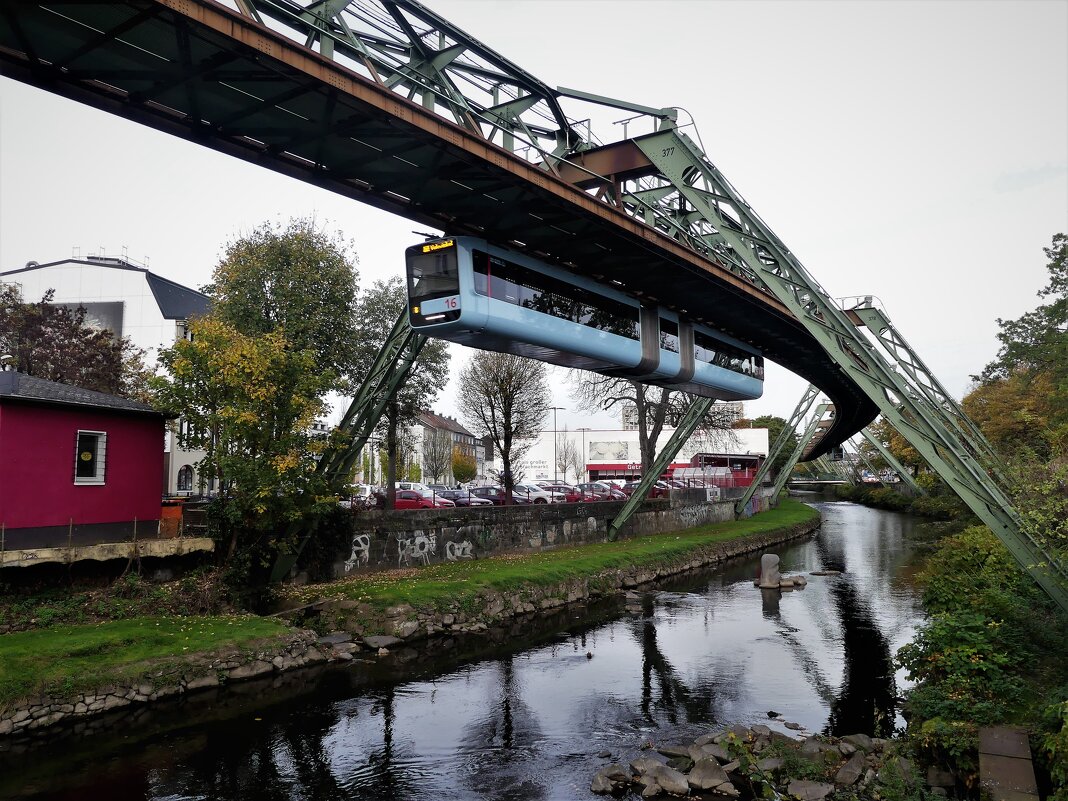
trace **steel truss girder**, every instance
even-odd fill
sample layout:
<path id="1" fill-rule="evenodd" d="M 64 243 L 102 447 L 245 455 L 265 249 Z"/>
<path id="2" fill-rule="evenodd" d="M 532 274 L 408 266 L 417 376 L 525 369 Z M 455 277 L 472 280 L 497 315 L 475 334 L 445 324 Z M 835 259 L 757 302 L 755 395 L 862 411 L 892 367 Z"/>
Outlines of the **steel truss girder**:
<path id="1" fill-rule="evenodd" d="M 957 433 L 974 455 L 981 459 L 995 475 L 1004 487 L 1008 485 L 1006 468 L 1003 461 L 973 421 L 968 418 L 961 407 L 934 375 L 915 351 L 893 325 L 883 311 L 865 302 L 847 310 L 847 314 L 855 314 L 865 326 L 905 372 L 929 403 L 943 411 L 957 429 Z"/>
<path id="2" fill-rule="evenodd" d="M 876 479 L 879 472 L 875 470 L 873 465 L 867 457 L 853 441 L 851 438 L 845 442 L 853 448 L 856 458 L 853 465 L 853 471 L 858 483 L 863 483 L 863 478 L 860 471 L 860 466 L 866 468 Z"/>
<path id="3" fill-rule="evenodd" d="M 819 423 L 825 414 L 832 408 L 831 404 L 821 403 L 816 406 L 814 414 L 787 462 L 777 477 L 770 496 L 770 504 L 775 505 L 782 490 L 785 486 L 806 447 L 816 432 Z"/>
<path id="4" fill-rule="evenodd" d="M 849 377 L 857 384 L 894 426 L 1005 545 L 1016 560 L 1064 610 L 1068 611 L 1068 569 L 1023 531 L 1012 503 L 958 434 L 959 430 L 944 407 L 935 405 L 890 364 L 731 185 L 691 139 L 678 130 L 666 130 L 638 138 L 634 142 L 661 174 L 676 186 L 680 197 L 699 211 L 715 232 L 709 237 L 719 258 L 742 266 L 784 303 Z M 909 367 L 918 370 L 921 363 L 913 362 Z"/>
<path id="5" fill-rule="evenodd" d="M 926 491 L 915 481 L 911 474 L 875 436 L 867 427 L 861 431 L 861 435 L 878 451 L 883 458 L 897 474 L 903 482 L 907 484 L 918 494 L 925 495 Z"/>
<path id="6" fill-rule="evenodd" d="M 743 496 L 736 502 L 735 509 L 736 516 L 742 516 L 749 502 L 770 471 L 773 463 L 780 455 L 815 401 L 819 393 L 819 389 L 810 384 L 806 389 L 791 415 L 784 425 L 769 452 Z"/>
<path id="7" fill-rule="evenodd" d="M 407 99 L 417 100 L 426 108 L 442 115 L 492 141 L 500 131 L 503 147 L 515 151 L 518 136 L 519 145 L 541 151 L 538 140 L 551 140 L 550 152 L 562 157 L 589 145 L 560 108 L 559 93 L 415 0 L 388 0 L 316 2 L 305 6 L 290 0 L 238 0 L 238 11 L 260 23 L 265 24 L 324 56 L 342 63 Z"/>
<path id="8" fill-rule="evenodd" d="M 686 412 L 678 422 L 677 426 L 668 441 L 654 459 L 650 468 L 643 476 L 638 486 L 610 524 L 608 532 L 609 540 L 615 540 L 622 527 L 639 507 L 655 484 L 682 447 L 697 429 L 715 400 L 711 398 L 699 397 L 693 400 Z"/>
<path id="9" fill-rule="evenodd" d="M 405 382 L 427 340 L 426 336 L 414 332 L 410 325 L 406 307 L 401 313 L 333 435 L 334 444 L 324 454 L 316 467 L 336 488 L 345 479 L 372 434 L 387 406 Z"/>

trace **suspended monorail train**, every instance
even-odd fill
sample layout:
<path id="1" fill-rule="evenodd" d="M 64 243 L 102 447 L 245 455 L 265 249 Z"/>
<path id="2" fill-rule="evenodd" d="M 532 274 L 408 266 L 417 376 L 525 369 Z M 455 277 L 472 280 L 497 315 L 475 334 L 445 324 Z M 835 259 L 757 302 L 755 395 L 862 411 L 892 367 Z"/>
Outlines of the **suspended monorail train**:
<path id="1" fill-rule="evenodd" d="M 757 350 L 721 332 L 682 318 L 671 310 L 629 296 L 610 285 L 591 280 L 517 252 L 506 250 L 474 237 L 455 237 L 429 241 L 406 249 L 409 318 L 413 329 L 423 334 L 482 349 L 512 353 L 560 365 L 616 376 L 724 400 L 744 400 L 761 397 L 763 385 L 763 358 Z"/>

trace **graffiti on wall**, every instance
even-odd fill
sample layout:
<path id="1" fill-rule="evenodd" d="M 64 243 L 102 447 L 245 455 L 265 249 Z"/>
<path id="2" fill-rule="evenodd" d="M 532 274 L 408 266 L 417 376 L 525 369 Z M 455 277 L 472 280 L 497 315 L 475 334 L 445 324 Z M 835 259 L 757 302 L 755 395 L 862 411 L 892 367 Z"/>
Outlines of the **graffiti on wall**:
<path id="1" fill-rule="evenodd" d="M 448 561 L 469 560 L 474 558 L 473 543 L 467 539 L 459 542 L 451 541 L 445 544 L 445 557 Z"/>
<path id="2" fill-rule="evenodd" d="M 410 565 L 414 562 L 421 562 L 425 565 L 429 564 L 430 555 L 436 552 L 436 538 L 434 534 L 426 534 L 421 531 L 416 531 L 411 538 L 398 538 L 398 565 Z"/>
<path id="3" fill-rule="evenodd" d="M 369 561 L 370 536 L 366 534 L 361 534 L 353 537 L 352 542 L 352 550 L 349 559 L 344 562 L 344 569 L 346 573 L 350 572 L 354 567 L 367 565 Z"/>

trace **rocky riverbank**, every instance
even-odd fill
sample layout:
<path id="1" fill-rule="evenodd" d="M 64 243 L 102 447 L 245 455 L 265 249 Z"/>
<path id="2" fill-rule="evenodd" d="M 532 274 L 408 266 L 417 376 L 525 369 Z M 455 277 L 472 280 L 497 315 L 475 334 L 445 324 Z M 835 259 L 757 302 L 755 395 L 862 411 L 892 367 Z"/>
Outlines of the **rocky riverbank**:
<path id="1" fill-rule="evenodd" d="M 819 801 L 843 790 L 859 798 L 899 798 L 906 794 L 915 795 L 924 785 L 930 795 L 945 796 L 955 783 L 953 775 L 933 767 L 923 777 L 896 742 L 857 734 L 840 738 L 815 736 L 799 739 L 766 725 L 743 726 L 737 725 L 698 736 L 693 742 L 645 744 L 641 748 L 650 752 L 625 764 L 615 762 L 603 766 L 593 777 L 590 790 L 597 794 L 639 793 L 644 798 L 710 793 L 733 798 L 791 797 L 800 801 Z M 603 752 L 601 758 L 612 758 L 610 752 Z M 785 728 L 801 728 L 787 722 Z"/>
<path id="2" fill-rule="evenodd" d="M 356 646 L 321 637 L 313 631 L 300 631 L 268 648 L 256 650 L 229 650 L 218 653 L 189 656 L 178 663 L 149 672 L 149 676 L 127 684 L 118 683 L 75 695 L 53 695 L 26 699 L 0 712 L 0 735 L 36 735 L 56 724 L 83 721 L 110 711 L 176 697 L 189 693 L 332 661 L 351 659 L 350 653 Z"/>

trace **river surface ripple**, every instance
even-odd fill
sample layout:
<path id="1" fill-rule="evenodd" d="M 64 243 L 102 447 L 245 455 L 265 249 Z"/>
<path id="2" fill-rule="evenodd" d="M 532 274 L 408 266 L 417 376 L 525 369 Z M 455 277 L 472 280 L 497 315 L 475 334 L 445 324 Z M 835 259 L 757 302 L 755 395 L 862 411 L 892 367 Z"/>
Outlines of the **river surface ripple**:
<path id="1" fill-rule="evenodd" d="M 643 593 L 628 609 L 617 599 L 554 619 L 549 630 L 474 658 L 457 655 L 393 665 L 357 664 L 319 673 L 302 691 L 279 700 L 268 691 L 232 704 L 221 697 L 211 714 L 177 705 L 149 714 L 150 723 L 120 723 L 113 733 L 66 739 L 25 753 L 0 755 L 0 797 L 35 799 L 366 799 L 493 799 L 523 801 L 594 798 L 587 788 L 605 750 L 623 762 L 635 757 L 643 741 L 669 742 L 695 736 L 719 724 L 797 722 L 808 732 L 887 734 L 901 723 L 894 706 L 904 680 L 892 670 L 891 657 L 912 635 L 921 615 L 913 575 L 911 518 L 840 502 L 815 503 L 825 517 L 818 536 L 779 549 L 784 574 L 836 569 L 842 576 L 812 577 L 804 590 L 764 594 L 753 586 L 758 553 Z M 782 716 L 769 721 L 769 709 Z"/>

